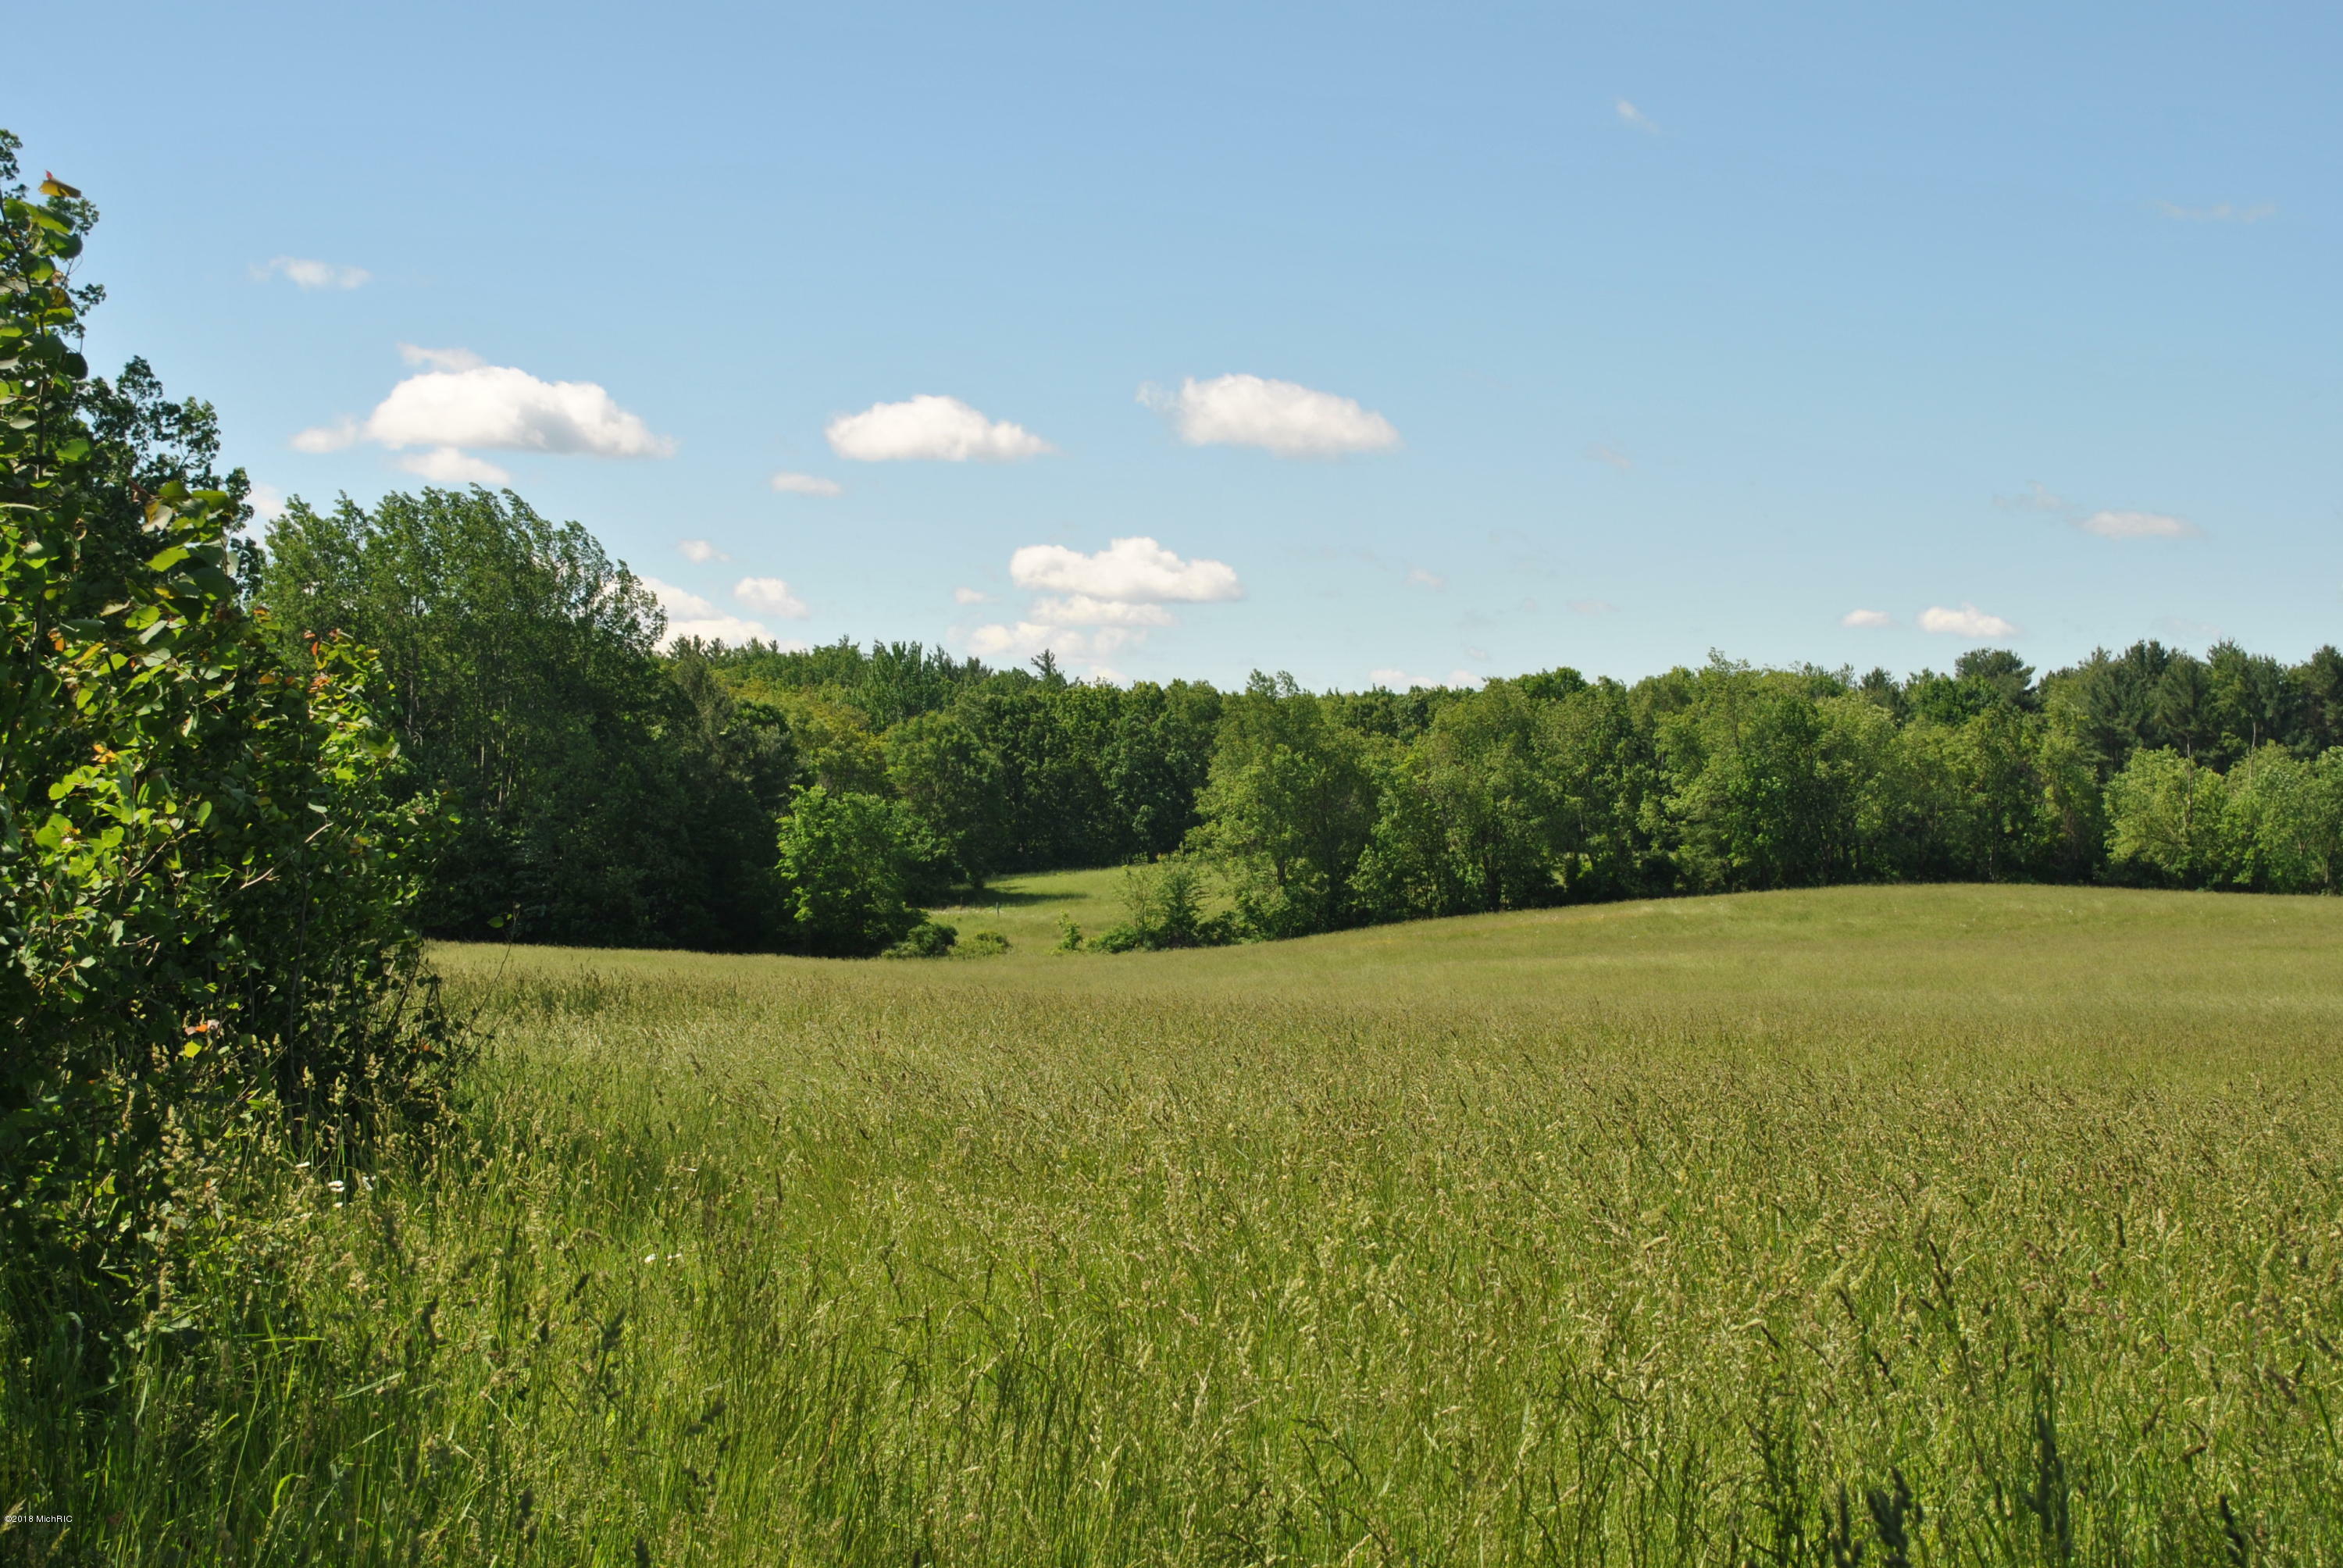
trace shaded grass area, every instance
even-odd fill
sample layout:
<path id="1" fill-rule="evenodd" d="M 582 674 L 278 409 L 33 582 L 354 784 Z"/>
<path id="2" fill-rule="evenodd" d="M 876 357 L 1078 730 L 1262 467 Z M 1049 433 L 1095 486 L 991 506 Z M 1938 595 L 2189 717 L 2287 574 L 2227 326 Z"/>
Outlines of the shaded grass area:
<path id="1" fill-rule="evenodd" d="M 455 948 L 439 953 L 455 1000 L 494 1032 L 464 1142 L 327 1189 L 325 1171 L 266 1189 L 263 1238 L 185 1285 L 205 1336 L 158 1342 L 120 1407 L 66 1442 L 16 1382 L 3 1450 L 12 1494 L 65 1502 L 105 1562 L 1279 1563 L 2343 1562 L 2338 1359 L 2343 1336 L 2343 903 L 2069 890 L 1945 887 L 1670 900 L 1383 929 L 1273 946 L 1099 959 L 1029 944 L 982 963 L 875 963 Z"/>

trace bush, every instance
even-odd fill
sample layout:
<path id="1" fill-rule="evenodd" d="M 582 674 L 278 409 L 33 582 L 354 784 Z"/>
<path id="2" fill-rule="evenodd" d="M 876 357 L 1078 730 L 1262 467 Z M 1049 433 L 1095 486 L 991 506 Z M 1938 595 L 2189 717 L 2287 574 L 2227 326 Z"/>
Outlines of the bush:
<path id="1" fill-rule="evenodd" d="M 95 1330 L 102 1342 L 154 1294 L 166 1265 L 226 1223 L 217 1178 L 226 1152 L 290 1130 L 327 1154 L 368 1138 L 397 1114 L 429 1105 L 442 1078 L 447 1042 L 408 922 L 424 846 L 438 820 L 432 800 L 395 804 L 384 786 L 397 748 L 372 705 L 381 681 L 372 655 L 338 638 L 307 639 L 288 668 L 232 578 L 241 473 L 226 488 L 190 486 L 185 450 L 161 457 L 93 426 L 84 408 L 106 392 L 75 350 L 85 300 L 65 275 L 92 215 L 70 187 L 46 181 L 38 205 L 15 184 L 14 137 L 0 132 L 0 334 L 16 367 L 0 386 L 0 1220 L 14 1307 L 37 1334 Z M 178 415 L 208 437 L 209 408 L 190 403 Z"/>
<path id="2" fill-rule="evenodd" d="M 937 959 L 948 956 L 956 944 L 957 930 L 953 926 L 931 920 L 923 920 L 910 930 L 902 939 L 885 950 L 880 956 L 891 959 Z"/>
<path id="3" fill-rule="evenodd" d="M 1185 856 L 1172 856 L 1153 863 L 1139 863 L 1126 869 L 1124 892 L 1128 919 L 1099 934 L 1091 943 L 1094 949 L 1111 953 L 1223 945 L 1234 940 L 1236 926 L 1230 915 L 1205 916 L 1203 907 L 1207 888 L 1202 867 Z"/>
<path id="4" fill-rule="evenodd" d="M 974 958 L 999 956 L 1011 951 L 1011 944 L 1006 936 L 998 931 L 987 930 L 973 932 L 960 950 L 964 956 Z"/>

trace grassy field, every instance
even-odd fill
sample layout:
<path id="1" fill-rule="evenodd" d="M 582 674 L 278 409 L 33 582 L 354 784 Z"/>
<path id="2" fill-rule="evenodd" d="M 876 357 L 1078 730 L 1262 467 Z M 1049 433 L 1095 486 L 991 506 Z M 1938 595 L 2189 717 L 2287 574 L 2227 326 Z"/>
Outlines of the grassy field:
<path id="1" fill-rule="evenodd" d="M 1061 912 L 1094 930 L 1116 918 L 1113 872 L 1004 882 L 999 910 L 941 918 L 1011 936 L 1006 957 L 890 964 L 462 947 L 440 952 L 451 998 L 491 1034 L 461 1139 L 381 1168 L 273 1188 L 265 1246 L 184 1285 L 204 1333 L 157 1346 L 123 1416 L 75 1440 L 100 1456 L 76 1479 L 23 1419 L 0 1443 L 104 1563 L 1127 1564 L 1408 1563 L 2343 1563 L 2343 901 L 1973 886 L 1855 890 L 1617 905 L 1380 929 L 1289 944 L 1112 958 L 1053 951 Z"/>

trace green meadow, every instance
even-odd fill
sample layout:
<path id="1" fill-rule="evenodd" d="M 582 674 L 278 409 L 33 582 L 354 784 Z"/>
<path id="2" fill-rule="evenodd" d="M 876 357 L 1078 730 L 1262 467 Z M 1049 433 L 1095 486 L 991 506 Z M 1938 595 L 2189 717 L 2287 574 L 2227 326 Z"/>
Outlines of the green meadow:
<path id="1" fill-rule="evenodd" d="M 458 946 L 436 951 L 450 1000 L 486 1040 L 455 1135 L 252 1195 L 260 1241 L 176 1283 L 194 1329 L 156 1339 L 115 1403 L 10 1412 L 5 1473 L 49 1477 L 75 1527 L 52 1545 L 108 1563 L 624 1564 L 2334 1563 L 2343 1561 L 2343 900 L 2030 887 L 1877 887 L 1604 905 L 1378 928 L 1279 944 L 1111 957 L 1056 951 L 1062 916 L 1093 931 L 1116 918 L 1119 872 L 1020 877 L 941 920 L 1010 938 L 1006 956 L 894 962 Z"/>

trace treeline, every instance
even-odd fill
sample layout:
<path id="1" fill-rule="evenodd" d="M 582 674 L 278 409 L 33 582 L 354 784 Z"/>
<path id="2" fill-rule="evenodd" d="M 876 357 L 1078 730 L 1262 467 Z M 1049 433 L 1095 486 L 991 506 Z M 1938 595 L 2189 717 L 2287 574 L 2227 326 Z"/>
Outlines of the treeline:
<path id="1" fill-rule="evenodd" d="M 420 910 L 432 935 L 844 953 L 874 951 L 903 937 L 922 904 L 1009 871 L 1184 859 L 1174 897 L 1143 894 L 1143 908 L 1199 909 L 1217 883 L 1231 920 L 1137 917 L 1126 942 L 1291 935 L 1375 921 L 1638 896 L 1902 879 L 2127 880 L 2171 886 L 2328 891 L 2336 884 L 2343 657 L 2326 648 L 2293 667 L 2223 643 L 2202 658 L 2148 641 L 2042 676 L 2005 649 L 1966 653 L 1949 673 L 1753 668 L 1719 658 L 1626 685 L 1560 669 L 1467 689 L 1317 694 L 1262 676 L 1234 694 L 1190 681 L 1118 688 L 1069 681 L 1046 654 L 1025 669 L 996 669 L 910 642 L 794 650 L 681 644 L 662 654 L 655 600 L 580 528 L 547 522 L 511 494 L 430 490 L 319 510 L 295 503 L 272 528 L 256 594 L 288 653 L 310 634 L 338 629 L 380 652 L 402 748 L 403 787 L 451 807 L 456 819 Z"/>
<path id="2" fill-rule="evenodd" d="M 1320 697 L 1262 677 L 1229 699 L 1191 849 L 1228 880 L 1242 931 L 1280 936 L 1385 920 L 1643 896 L 1896 880 L 2124 880 L 2169 886 L 2332 891 L 2343 862 L 2343 755 L 2335 745 L 2343 662 L 2328 648 L 2293 668 L 2225 645 L 2204 659 L 2147 643 L 2043 678 L 2003 649 L 1965 654 L 1949 676 L 1757 669 L 1718 658 L 1626 686 L 1560 669 L 1472 691 Z"/>

